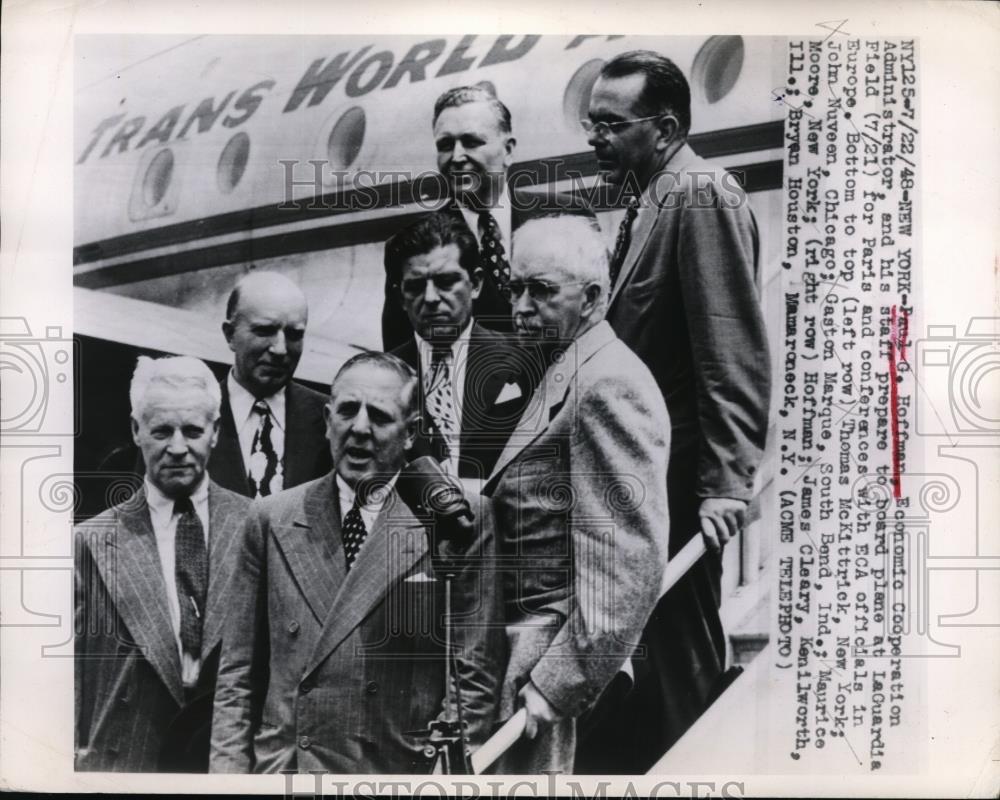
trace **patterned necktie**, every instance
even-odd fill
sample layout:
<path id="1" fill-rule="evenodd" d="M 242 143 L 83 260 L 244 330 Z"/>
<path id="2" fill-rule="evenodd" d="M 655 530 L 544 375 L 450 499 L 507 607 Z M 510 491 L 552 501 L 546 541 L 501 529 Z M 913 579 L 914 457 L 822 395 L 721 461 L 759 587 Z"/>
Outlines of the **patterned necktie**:
<path id="1" fill-rule="evenodd" d="M 276 491 L 280 491 L 283 485 L 283 471 L 272 441 L 273 421 L 269 407 L 265 401 L 259 399 L 254 403 L 253 410 L 260 419 L 251 446 L 250 460 L 248 472 L 248 477 L 253 497 L 267 496 Z"/>
<path id="2" fill-rule="evenodd" d="M 180 610 L 180 636 L 183 650 L 194 659 L 200 658 L 203 620 L 206 602 L 208 579 L 208 561 L 203 527 L 190 498 L 182 498 L 175 502 L 174 513 L 179 515 L 175 538 L 175 578 Z"/>
<path id="3" fill-rule="evenodd" d="M 347 569 L 350 570 L 360 549 L 364 542 L 368 533 L 361 515 L 359 498 L 357 494 L 351 508 L 344 517 L 342 528 L 342 536 Z"/>
<path id="4" fill-rule="evenodd" d="M 455 410 L 451 370 L 452 351 L 449 346 L 434 347 L 429 380 L 425 392 L 426 406 L 443 437 L 448 455 L 452 452 L 452 446 L 458 427 Z M 450 460 L 450 456 L 445 460 Z"/>
<path id="5" fill-rule="evenodd" d="M 632 197 L 627 204 L 625 215 L 620 225 L 619 230 L 610 264 L 610 288 L 613 289 L 618 278 L 631 242 L 631 228 L 638 212 L 638 201 Z"/>
<path id="6" fill-rule="evenodd" d="M 489 210 L 484 210 L 479 213 L 479 225 L 482 231 L 481 242 L 481 254 L 484 271 L 490 275 L 499 288 L 505 289 L 510 279 L 510 266 L 503 246 L 499 228 L 497 221 Z"/>

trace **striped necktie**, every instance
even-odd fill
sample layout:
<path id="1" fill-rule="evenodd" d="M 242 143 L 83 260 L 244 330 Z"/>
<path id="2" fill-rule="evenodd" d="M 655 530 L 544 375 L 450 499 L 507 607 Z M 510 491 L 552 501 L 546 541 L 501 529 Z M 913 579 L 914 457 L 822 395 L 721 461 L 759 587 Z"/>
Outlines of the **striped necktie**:
<path id="1" fill-rule="evenodd" d="M 625 215 L 620 225 L 619 230 L 610 264 L 610 289 L 614 288 L 625 260 L 631 241 L 631 229 L 638 212 L 638 201 L 632 197 L 627 204 Z"/>

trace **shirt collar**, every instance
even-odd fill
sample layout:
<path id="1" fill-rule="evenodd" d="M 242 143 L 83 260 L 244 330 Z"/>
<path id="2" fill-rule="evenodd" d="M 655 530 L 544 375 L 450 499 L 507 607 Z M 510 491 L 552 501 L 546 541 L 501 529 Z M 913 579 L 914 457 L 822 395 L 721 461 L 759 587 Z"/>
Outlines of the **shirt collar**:
<path id="1" fill-rule="evenodd" d="M 373 493 L 366 504 L 362 507 L 362 511 L 375 516 L 382 510 L 390 495 L 399 473 L 398 472 L 386 483 L 384 492 Z M 341 520 L 354 504 L 355 492 L 337 472 L 336 479 L 340 508 Z"/>
<path id="2" fill-rule="evenodd" d="M 248 420 L 253 412 L 253 406 L 257 399 L 236 380 L 232 368 L 227 376 L 227 385 L 230 407 L 237 430 L 241 428 Z M 261 398 L 270 408 L 273 423 L 283 430 L 285 425 L 286 391 L 282 389 L 269 397 Z"/>
<path id="3" fill-rule="evenodd" d="M 150 508 L 151 514 L 158 517 L 169 519 L 174 510 L 175 499 L 168 497 L 145 476 L 144 483 L 147 503 Z M 204 517 L 207 509 L 209 489 L 209 481 L 206 474 L 190 496 L 193 506 L 200 517 Z"/>
<path id="4" fill-rule="evenodd" d="M 473 320 L 471 316 L 465 327 L 450 347 L 453 366 L 458 363 L 458 357 L 463 348 L 467 349 L 471 336 L 471 332 Z M 419 364 L 428 366 L 432 363 L 433 351 L 434 347 L 429 341 L 425 340 L 415 331 L 414 335 L 418 348 L 420 360 Z"/>

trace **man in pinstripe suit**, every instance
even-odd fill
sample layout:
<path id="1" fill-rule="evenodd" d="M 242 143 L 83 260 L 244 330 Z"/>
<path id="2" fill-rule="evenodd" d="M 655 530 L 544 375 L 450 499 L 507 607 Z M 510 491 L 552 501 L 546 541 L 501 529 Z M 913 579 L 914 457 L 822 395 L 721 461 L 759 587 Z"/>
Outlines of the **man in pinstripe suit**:
<path id="1" fill-rule="evenodd" d="M 217 437 L 220 391 L 212 372 L 198 359 L 181 357 L 139 361 L 131 386 L 133 436 L 145 459 L 145 483 L 131 498 L 76 528 L 75 627 L 76 770 L 86 771 L 152 772 L 157 771 L 207 772 L 211 707 L 223 625 L 239 532 L 250 501 L 211 482 L 204 470 Z"/>
<path id="2" fill-rule="evenodd" d="M 256 502 L 246 526 L 238 581 L 232 599 L 231 631 L 222 654 L 212 733 L 212 772 L 327 771 L 341 773 L 422 773 L 431 770 L 434 748 L 427 755 L 428 723 L 446 712 L 443 636 L 443 581 L 435 577 L 423 524 L 400 499 L 395 483 L 417 429 L 416 378 L 411 368 L 391 354 L 365 353 L 348 360 L 334 379 L 326 419 L 334 470 L 325 477 Z M 493 533 L 489 506 L 470 497 L 478 528 L 452 589 L 456 667 L 470 744 L 481 744 L 491 732 L 506 647 L 492 565 Z M 381 487 L 371 491 L 372 479 L 381 480 Z"/>

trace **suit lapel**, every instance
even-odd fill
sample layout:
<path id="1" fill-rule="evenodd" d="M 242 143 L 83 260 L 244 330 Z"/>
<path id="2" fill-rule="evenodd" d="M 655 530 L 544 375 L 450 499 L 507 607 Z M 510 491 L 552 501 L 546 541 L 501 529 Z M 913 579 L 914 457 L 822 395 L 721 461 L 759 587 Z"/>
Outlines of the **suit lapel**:
<path id="1" fill-rule="evenodd" d="M 300 390 L 294 383 L 289 383 L 285 390 L 286 403 L 285 416 L 285 435 L 283 487 L 288 488 L 307 481 L 315 474 L 310 472 L 314 467 L 307 455 L 315 451 L 316 443 L 314 439 L 316 431 L 312 425 L 313 419 L 300 408 L 302 397 Z"/>
<path id="2" fill-rule="evenodd" d="M 323 629 L 306 671 L 311 672 L 366 618 L 394 584 L 407 574 L 427 552 L 426 536 L 421 523 L 413 515 L 394 490 L 375 521 L 352 568 L 346 575 L 324 621 Z"/>
<path id="3" fill-rule="evenodd" d="M 95 560 L 109 594 L 114 600 L 116 610 L 137 645 L 179 705 L 184 703 L 180 659 L 167 601 L 167 593 L 144 489 L 140 490 L 119 513 L 117 528 L 107 547 L 95 554 Z"/>
<path id="4" fill-rule="evenodd" d="M 227 379 L 223 379 L 220 383 L 221 393 L 219 438 L 210 458 L 209 472 L 213 480 L 221 486 L 246 496 L 250 493 L 246 470 L 228 394 Z"/>
<path id="5" fill-rule="evenodd" d="M 560 362 L 551 364 L 527 405 L 518 424 L 507 443 L 485 485 L 493 484 L 506 467 L 522 452 L 545 434 L 552 422 L 568 402 L 576 402 L 569 396 L 576 383 L 576 374 L 597 352 L 616 338 L 612 329 L 606 321 L 602 321 L 576 341 L 574 347 L 567 349 L 565 356 Z"/>
<path id="6" fill-rule="evenodd" d="M 202 640 L 201 658 L 203 663 L 220 639 L 224 623 L 229 611 L 228 602 L 231 597 L 230 584 L 236 570 L 237 555 L 239 548 L 239 534 L 247 515 L 247 508 L 229 499 L 215 483 L 209 483 L 209 581 L 204 630 Z"/>
<path id="7" fill-rule="evenodd" d="M 293 576 L 313 614 L 320 623 L 324 620 L 343 581 L 346 570 L 343 557 L 339 513 L 339 504 L 334 477 L 335 473 L 331 472 L 307 492 L 303 499 L 302 507 L 291 523 L 276 525 L 272 531 Z"/>

